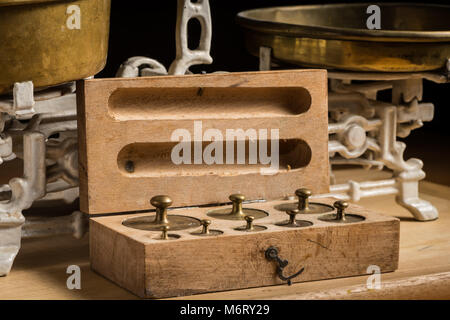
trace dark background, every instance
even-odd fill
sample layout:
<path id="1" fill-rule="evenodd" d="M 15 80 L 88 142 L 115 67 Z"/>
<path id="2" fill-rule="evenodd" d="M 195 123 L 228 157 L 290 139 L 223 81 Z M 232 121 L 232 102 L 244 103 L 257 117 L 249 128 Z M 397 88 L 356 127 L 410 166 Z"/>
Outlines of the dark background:
<path id="1" fill-rule="evenodd" d="M 175 56 L 175 44 L 176 0 L 154 1 L 124 1 L 112 0 L 109 53 L 106 67 L 97 77 L 113 77 L 121 63 L 133 56 L 145 56 L 158 60 L 168 69 Z M 344 1 L 243 0 L 210 0 L 211 12 L 213 24 L 213 36 L 211 54 L 214 60 L 213 64 L 191 68 L 192 72 L 208 71 L 245 71 L 258 69 L 258 59 L 249 55 L 245 50 L 240 28 L 235 22 L 235 15 L 242 10 L 260 7 L 306 4 L 340 3 Z M 450 174 L 442 174 L 447 172 L 449 167 L 446 159 L 450 159 L 448 120 L 450 103 L 450 84 L 436 84 L 425 80 L 423 101 L 435 103 L 435 117 L 433 121 L 425 124 L 423 128 L 413 131 L 406 141 L 408 145 L 405 154 L 405 158 L 418 157 L 424 160 L 429 179 L 443 183 L 450 184 Z M 200 29 L 196 24 L 192 24 L 189 29 L 194 43 Z M 447 0 L 431 2 L 439 4 L 449 4 Z M 400 2 L 398 1 L 378 1 L 382 2 Z M 432 165 L 436 170 L 430 170 Z M 419 1 L 408 1 L 419 3 Z"/>

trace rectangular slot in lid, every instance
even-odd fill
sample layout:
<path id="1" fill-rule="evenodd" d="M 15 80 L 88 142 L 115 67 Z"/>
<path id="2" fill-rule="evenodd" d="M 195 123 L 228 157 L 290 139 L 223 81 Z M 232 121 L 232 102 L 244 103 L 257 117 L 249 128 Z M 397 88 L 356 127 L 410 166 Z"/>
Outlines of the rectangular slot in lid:
<path id="1" fill-rule="evenodd" d="M 109 111 L 113 118 L 120 120 L 167 119 L 197 119 L 240 118 L 293 116 L 300 115 L 308 110 L 311 104 L 311 96 L 307 89 L 300 87 L 268 87 L 264 88 L 256 87 L 198 87 L 176 88 L 119 88 L 112 93 L 109 99 Z"/>
<path id="2" fill-rule="evenodd" d="M 197 153 L 194 142 L 181 145 L 177 142 L 153 143 L 136 143 L 125 146 L 119 153 L 117 160 L 119 170 L 128 177 L 154 177 L 189 176 L 198 176 L 211 175 L 226 176 L 244 174 L 256 174 L 277 170 L 282 173 L 306 167 L 311 162 L 311 150 L 305 141 L 298 139 L 286 139 L 282 140 L 259 140 L 252 143 L 248 141 L 233 141 L 229 143 L 222 141 L 214 144 L 210 142 L 200 142 L 201 148 Z M 182 155 L 185 151 L 188 155 Z"/>

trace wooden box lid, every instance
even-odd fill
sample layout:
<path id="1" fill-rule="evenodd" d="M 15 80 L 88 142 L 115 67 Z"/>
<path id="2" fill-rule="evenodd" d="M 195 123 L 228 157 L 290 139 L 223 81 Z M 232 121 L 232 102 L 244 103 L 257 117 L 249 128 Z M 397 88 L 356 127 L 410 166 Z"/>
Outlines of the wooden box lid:
<path id="1" fill-rule="evenodd" d="M 325 70 L 289 70 L 283 71 L 257 72 L 135 78 L 98 79 L 78 81 L 77 88 L 79 147 L 80 205 L 83 212 L 95 214 L 153 209 L 148 200 L 158 194 L 170 195 L 175 207 L 227 202 L 231 193 L 243 193 L 247 199 L 275 199 L 291 194 L 299 187 L 308 187 L 315 193 L 329 192 L 327 93 L 327 79 Z M 279 160 L 277 173 L 267 173 L 269 167 L 276 168 L 274 157 L 269 164 L 262 164 L 261 149 L 267 141 L 267 153 L 270 158 L 271 147 L 279 146 Z M 174 146 L 180 148 L 179 142 L 187 133 L 193 141 L 182 153 L 176 153 L 178 161 L 191 150 L 191 163 L 174 164 Z M 233 157 L 225 144 L 228 131 L 241 129 L 249 135 L 236 139 L 247 143 L 232 143 Z M 211 135 L 220 141 L 220 134 L 224 138 L 215 145 L 218 149 L 211 154 Z M 196 155 L 211 155 L 218 163 L 208 164 L 202 156 L 196 158 Z M 238 145 L 245 147 L 245 152 L 240 154 L 242 163 L 238 163 Z M 258 151 L 251 153 L 249 141 L 253 141 Z M 227 156 L 233 164 L 226 164 Z M 220 156 L 220 144 L 224 155 Z M 224 159 L 222 165 L 218 159 Z"/>

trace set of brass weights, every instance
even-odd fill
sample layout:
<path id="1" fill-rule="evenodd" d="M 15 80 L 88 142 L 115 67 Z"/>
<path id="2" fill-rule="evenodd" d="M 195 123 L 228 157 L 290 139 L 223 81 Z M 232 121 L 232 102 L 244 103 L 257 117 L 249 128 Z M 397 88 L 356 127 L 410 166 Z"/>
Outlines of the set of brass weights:
<path id="1" fill-rule="evenodd" d="M 159 195 L 154 197 L 150 201 L 151 205 L 156 208 L 156 214 L 153 216 L 146 216 L 128 219 L 123 222 L 125 226 L 137 229 L 151 231 L 161 231 L 161 235 L 156 239 L 165 240 L 173 240 L 181 237 L 168 231 L 184 230 L 201 226 L 201 229 L 191 233 L 191 235 L 206 237 L 207 236 L 220 236 L 224 231 L 209 228 L 213 222 L 209 219 L 200 220 L 192 217 L 172 214 L 168 216 L 168 209 L 173 203 L 172 199 L 166 195 Z M 345 213 L 348 203 L 344 201 L 336 201 L 333 206 L 316 202 L 310 202 L 311 193 L 310 189 L 302 188 L 295 191 L 295 194 L 298 198 L 298 202 L 278 204 L 274 208 L 279 211 L 284 211 L 289 216 L 288 220 L 277 222 L 275 225 L 288 228 L 298 228 L 312 226 L 313 222 L 302 219 L 296 219 L 300 216 L 310 214 L 322 214 L 318 219 L 325 222 L 336 223 L 352 223 L 364 220 L 363 216 Z M 261 219 L 269 216 L 269 213 L 263 210 L 253 208 L 243 207 L 245 196 L 241 194 L 232 194 L 229 198 L 232 203 L 232 208 L 214 209 L 206 213 L 210 217 L 216 219 L 243 221 L 247 221 L 245 225 L 238 226 L 233 230 L 245 232 L 258 232 L 266 230 L 267 226 L 254 224 L 254 220 Z"/>

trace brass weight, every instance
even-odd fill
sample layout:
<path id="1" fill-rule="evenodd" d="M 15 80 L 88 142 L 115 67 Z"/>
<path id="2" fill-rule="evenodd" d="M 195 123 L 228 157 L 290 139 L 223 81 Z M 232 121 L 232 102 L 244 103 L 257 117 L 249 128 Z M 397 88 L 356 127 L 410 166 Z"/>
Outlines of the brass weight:
<path id="1" fill-rule="evenodd" d="M 131 228 L 150 231 L 160 231 L 162 227 L 167 226 L 172 230 L 183 230 L 197 227 L 201 224 L 198 219 L 186 216 L 178 215 L 168 215 L 168 209 L 172 204 L 172 199 L 166 195 L 160 195 L 152 198 L 150 202 L 156 209 L 156 214 L 153 216 L 144 216 L 126 219 L 122 224 Z"/>
<path id="2" fill-rule="evenodd" d="M 298 198 L 298 203 L 282 204 L 275 206 L 276 210 L 288 212 L 286 211 L 298 210 L 298 214 L 320 214 L 330 212 L 334 210 L 331 206 L 324 204 L 320 203 L 310 202 L 309 199 L 313 193 L 309 189 L 305 188 L 300 188 L 295 191 L 295 194 Z"/>
<path id="3" fill-rule="evenodd" d="M 254 225 L 253 222 L 255 219 L 255 217 L 248 215 L 244 218 L 246 222 L 247 222 L 245 226 L 242 226 L 234 229 L 238 231 L 251 232 L 256 232 L 266 230 L 267 228 L 263 226 L 258 225 Z"/>
<path id="4" fill-rule="evenodd" d="M 171 198 L 167 196 L 154 196 L 150 201 L 151 205 L 153 205 L 156 209 L 156 214 L 154 222 L 154 224 L 166 225 L 170 224 L 169 223 L 167 216 L 167 208 L 172 205 L 173 202 Z"/>
<path id="5" fill-rule="evenodd" d="M 168 234 L 169 226 L 164 226 L 161 228 L 162 230 L 161 240 L 168 240 Z"/>
<path id="6" fill-rule="evenodd" d="M 232 194 L 229 198 L 232 202 L 232 209 L 219 209 L 211 211 L 206 215 L 219 219 L 230 220 L 244 220 L 247 215 L 250 215 L 254 217 L 254 219 L 260 219 L 268 216 L 268 213 L 262 210 L 250 208 L 243 208 L 243 201 L 245 200 L 245 196 L 241 194 Z"/>
<path id="7" fill-rule="evenodd" d="M 173 234 L 169 234 L 168 232 L 170 228 L 170 227 L 166 225 L 160 228 L 162 232 L 160 237 L 156 238 L 156 240 L 172 240 L 179 239 L 180 237 L 179 235 Z"/>
<path id="8" fill-rule="evenodd" d="M 352 223 L 359 222 L 365 220 L 365 217 L 358 215 L 352 214 L 348 214 L 344 211 L 348 208 L 349 205 L 348 202 L 342 201 L 337 201 L 333 204 L 336 209 L 336 214 L 331 214 L 325 215 L 319 218 L 319 220 L 327 222 L 338 223 Z"/>
<path id="9" fill-rule="evenodd" d="M 217 236 L 223 234 L 223 232 L 219 230 L 210 229 L 211 221 L 212 220 L 203 219 L 205 220 L 201 220 L 202 230 L 195 232 L 191 233 L 192 235 L 199 236 Z"/>
<path id="10" fill-rule="evenodd" d="M 206 235 L 211 234 L 210 230 L 209 229 L 210 223 L 211 225 L 211 220 L 202 220 L 201 223 L 203 227 L 202 230 L 201 234 Z"/>
<path id="11" fill-rule="evenodd" d="M 278 226 L 294 228 L 303 227 L 307 227 L 313 225 L 313 223 L 309 221 L 303 220 L 297 220 L 296 217 L 300 212 L 300 210 L 299 209 L 295 209 L 293 210 L 288 210 L 285 212 L 289 215 L 289 219 L 288 221 L 284 221 L 276 224 Z"/>

